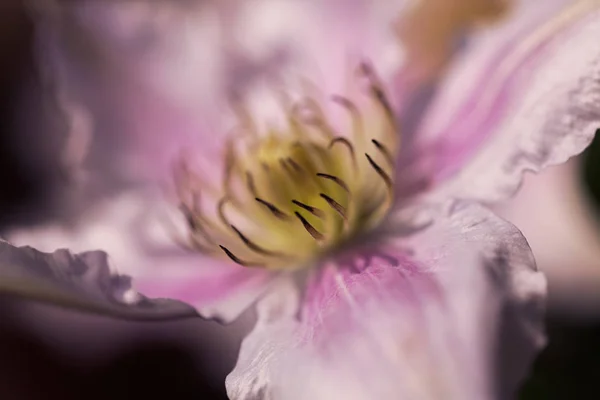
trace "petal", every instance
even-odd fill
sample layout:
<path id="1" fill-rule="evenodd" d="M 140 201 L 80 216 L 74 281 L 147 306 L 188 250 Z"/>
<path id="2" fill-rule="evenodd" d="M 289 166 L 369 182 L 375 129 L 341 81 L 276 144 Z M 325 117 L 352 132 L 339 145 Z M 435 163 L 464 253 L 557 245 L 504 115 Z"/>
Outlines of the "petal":
<path id="1" fill-rule="evenodd" d="M 413 164 L 404 168 L 405 174 L 415 175 L 421 171 L 433 192 L 430 197 L 437 198 L 458 197 L 492 202 L 512 195 L 518 187 L 524 171 L 538 171 L 547 166 L 561 163 L 584 149 L 590 142 L 600 121 L 600 41 L 600 13 L 597 2 L 581 0 L 565 5 L 565 1 L 554 0 L 542 6 L 534 2 L 523 1 L 514 9 L 512 17 L 495 30 L 482 34 L 473 41 L 455 66 L 450 71 L 417 136 Z"/>
<path id="2" fill-rule="evenodd" d="M 93 251 L 76 254 L 64 249 L 58 250 L 52 253 L 44 253 L 30 247 L 16 247 L 0 239 L 0 292 L 67 307 L 75 308 L 126 319 L 166 319 L 198 316 L 196 312 L 191 306 L 172 300 L 158 299 L 149 299 L 135 292 L 131 287 L 131 278 L 111 271 L 107 254 L 100 251 Z"/>
<path id="3" fill-rule="evenodd" d="M 370 399 L 374 398 L 489 399 L 511 397 L 528 369 L 533 356 L 543 344 L 542 317 L 545 280 L 536 270 L 533 258 L 525 240 L 518 230 L 480 206 L 456 203 L 443 211 L 433 223 L 408 239 L 390 240 L 367 251 L 358 249 L 356 260 L 360 272 L 351 273 L 337 265 L 323 275 L 304 302 L 302 320 L 294 320 L 292 311 L 280 312 L 287 294 L 291 310 L 295 304 L 292 289 L 284 289 L 262 302 L 258 325 L 243 342 L 237 366 L 225 382 L 231 399 L 269 398 L 284 399 Z M 273 313 L 284 316 L 275 319 Z"/>
<path id="4" fill-rule="evenodd" d="M 550 289 L 549 305 L 553 312 L 574 314 L 579 313 L 588 313 L 597 314 L 600 307 L 600 238 L 597 219 L 589 217 L 596 215 L 591 203 L 587 197 L 581 181 L 582 158 L 578 157 L 562 165 L 550 168 L 539 175 L 527 177 L 523 188 L 513 199 L 499 204 L 495 209 L 497 213 L 513 223 L 525 234 L 536 258 L 539 268 L 547 275 Z"/>
<path id="5" fill-rule="evenodd" d="M 251 333 L 243 340 L 238 359 L 235 369 L 227 376 L 226 385 L 229 398 L 233 400 L 260 399 L 271 399 L 272 386 L 277 383 L 273 381 L 273 376 L 276 372 L 281 361 L 281 356 L 299 341 L 297 333 L 300 328 L 295 318 L 299 304 L 299 299 L 296 285 L 290 280 L 283 280 L 257 305 L 258 320 Z"/>
<path id="6" fill-rule="evenodd" d="M 267 287 L 272 278 L 271 273 L 263 269 L 245 268 L 231 262 L 220 261 L 186 249 L 177 244 L 170 228 L 178 229 L 179 216 L 165 214 L 163 197 L 156 198 L 145 191 L 125 194 L 93 210 L 74 227 L 68 229 L 55 225 L 13 232 L 8 236 L 12 242 L 32 245 L 49 251 L 64 246 L 80 251 L 92 247 L 99 247 L 107 251 L 118 265 L 134 278 L 134 287 L 146 295 L 170 298 L 185 302 L 195 307 L 202 316 L 230 321 L 234 319 L 260 296 Z"/>

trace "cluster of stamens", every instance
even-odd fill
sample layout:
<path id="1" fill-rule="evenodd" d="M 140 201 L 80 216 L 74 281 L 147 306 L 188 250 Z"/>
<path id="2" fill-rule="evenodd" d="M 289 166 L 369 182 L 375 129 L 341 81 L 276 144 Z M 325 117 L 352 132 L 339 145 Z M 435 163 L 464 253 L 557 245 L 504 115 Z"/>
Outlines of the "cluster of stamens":
<path id="1" fill-rule="evenodd" d="M 188 248 L 218 257 L 226 257 L 238 264 L 249 267 L 262 267 L 274 269 L 299 268 L 316 256 L 339 245 L 360 232 L 373 228 L 384 218 L 392 203 L 395 159 L 398 134 L 390 105 L 370 68 L 362 64 L 359 73 L 369 81 L 367 114 L 361 112 L 355 103 L 343 96 L 333 96 L 332 101 L 349 115 L 349 135 L 338 135 L 319 103 L 309 98 L 286 109 L 287 125 L 285 133 L 272 129 L 261 135 L 252 128 L 252 120 L 246 121 L 246 134 L 228 142 L 225 158 L 225 167 L 221 188 L 211 188 L 183 162 L 177 172 L 176 179 L 182 212 L 187 221 L 189 234 L 185 244 Z M 206 196 L 215 198 L 210 208 L 213 212 L 206 212 Z"/>

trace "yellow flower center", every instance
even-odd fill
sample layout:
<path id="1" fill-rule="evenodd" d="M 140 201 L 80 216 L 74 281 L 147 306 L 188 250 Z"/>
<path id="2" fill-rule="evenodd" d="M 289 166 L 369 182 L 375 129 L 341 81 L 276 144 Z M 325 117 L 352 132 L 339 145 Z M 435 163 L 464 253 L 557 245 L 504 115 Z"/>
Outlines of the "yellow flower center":
<path id="1" fill-rule="evenodd" d="M 339 134 L 325 114 L 324 109 L 312 98 L 286 109 L 287 126 L 284 132 L 272 128 L 263 133 L 253 132 L 229 142 L 226 153 L 223 184 L 218 193 L 213 218 L 199 203 L 200 193 L 205 191 L 207 184 L 201 184 L 185 165 L 176 178 L 183 213 L 188 221 L 189 233 L 187 244 L 192 249 L 218 257 L 226 257 L 243 266 L 276 269 L 293 269 L 309 265 L 311 260 L 336 247 L 357 234 L 371 229 L 381 222 L 392 204 L 395 156 L 398 145 L 398 133 L 390 105 L 370 68 L 361 64 L 360 72 L 369 81 L 367 104 L 360 108 L 346 97 L 332 96 L 333 102 L 347 114 L 346 134 Z M 247 125 L 255 126 L 250 120 Z"/>

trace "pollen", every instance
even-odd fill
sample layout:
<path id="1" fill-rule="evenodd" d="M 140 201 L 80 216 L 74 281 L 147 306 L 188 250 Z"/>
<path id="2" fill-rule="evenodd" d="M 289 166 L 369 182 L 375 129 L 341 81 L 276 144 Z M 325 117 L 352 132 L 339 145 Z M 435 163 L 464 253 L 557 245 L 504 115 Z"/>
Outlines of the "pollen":
<path id="1" fill-rule="evenodd" d="M 350 239 L 379 225 L 389 211 L 393 201 L 395 159 L 399 146 L 399 132 L 390 104 L 375 74 L 367 64 L 361 64 L 356 78 L 367 82 L 367 88 L 362 90 L 357 100 L 338 95 L 331 96 L 331 104 L 321 104 L 312 97 L 283 108 L 287 124 L 281 129 L 270 128 L 258 133 L 249 114 L 242 115 L 244 133 L 230 138 L 226 147 L 222 180 L 219 185 L 207 185 L 183 160 L 176 169 L 175 178 L 181 211 L 187 222 L 188 234 L 184 242 L 188 248 L 216 257 L 224 258 L 246 267 L 260 267 L 274 270 L 302 268 L 325 253 L 342 245 Z"/>

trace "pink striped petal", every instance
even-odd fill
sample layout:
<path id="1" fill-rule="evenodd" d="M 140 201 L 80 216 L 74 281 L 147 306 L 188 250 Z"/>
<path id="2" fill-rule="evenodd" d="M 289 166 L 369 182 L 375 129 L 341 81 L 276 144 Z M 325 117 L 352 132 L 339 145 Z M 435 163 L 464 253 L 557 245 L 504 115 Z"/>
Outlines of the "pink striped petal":
<path id="1" fill-rule="evenodd" d="M 476 205 L 454 204 L 441 213 L 434 223 L 409 239 L 389 238 L 356 258 L 360 273 L 342 269 L 333 264 L 302 304 L 302 319 L 296 320 L 294 311 L 298 306 L 298 297 L 293 288 L 283 287 L 260 303 L 259 320 L 254 330 L 243 342 L 238 364 L 225 383 L 233 400 L 255 398 L 300 399 L 349 399 L 398 398 L 479 400 L 511 397 L 528 369 L 533 356 L 543 344 L 542 317 L 545 280 L 536 270 L 533 258 L 525 240 L 516 228 Z"/>
<path id="2" fill-rule="evenodd" d="M 422 173 L 430 191 L 429 198 L 455 197 L 491 201 L 508 197 L 515 192 L 525 171 L 537 171 L 550 165 L 561 163 L 581 151 L 588 145 L 600 123 L 600 41 L 600 13 L 596 2 L 583 0 L 572 2 L 553 0 L 542 5 L 532 1 L 520 2 L 509 19 L 497 29 L 481 35 L 468 44 L 467 49 L 449 73 L 419 131 L 412 156 L 414 163 L 404 167 L 399 173 L 413 176 Z"/>

